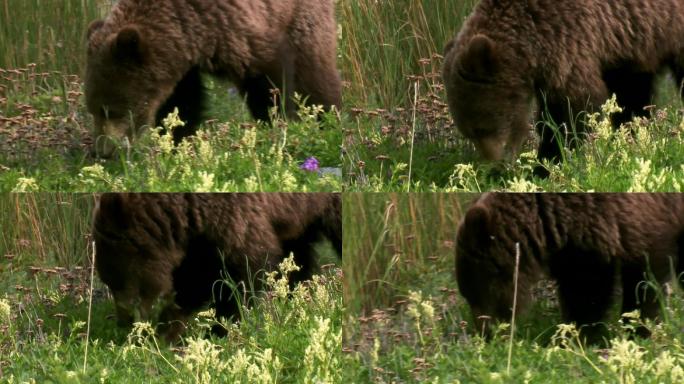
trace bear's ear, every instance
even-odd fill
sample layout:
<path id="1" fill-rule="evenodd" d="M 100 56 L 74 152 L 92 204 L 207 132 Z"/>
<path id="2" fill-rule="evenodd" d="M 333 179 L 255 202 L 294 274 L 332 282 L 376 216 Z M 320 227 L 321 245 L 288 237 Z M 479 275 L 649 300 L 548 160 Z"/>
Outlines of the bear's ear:
<path id="1" fill-rule="evenodd" d="M 499 69 L 499 60 L 497 55 L 495 42 L 485 35 L 477 34 L 470 41 L 462 57 L 461 62 L 460 69 L 467 77 L 471 77 L 477 80 L 485 80 L 490 79 L 495 76 Z"/>
<path id="2" fill-rule="evenodd" d="M 96 32 L 98 30 L 104 25 L 104 21 L 102 20 L 95 20 L 89 24 L 87 32 L 87 37 L 88 41 L 91 38 L 92 34 Z"/>
<path id="3" fill-rule="evenodd" d="M 118 229 L 125 229 L 130 226 L 130 218 L 127 213 L 126 204 L 126 195 L 117 193 L 105 193 L 100 196 L 97 217 L 97 221 L 104 222 Z"/>
<path id="4" fill-rule="evenodd" d="M 481 244 L 489 242 L 491 235 L 491 226 L 489 210 L 485 207 L 480 205 L 473 205 L 467 212 L 464 221 L 464 226 L 468 231 L 470 235 L 470 240 Z"/>
<path id="5" fill-rule="evenodd" d="M 135 26 L 126 26 L 119 31 L 113 43 L 112 50 L 113 56 L 118 60 L 122 62 L 137 64 L 140 64 L 144 61 L 146 52 L 144 43 L 140 31 Z"/>

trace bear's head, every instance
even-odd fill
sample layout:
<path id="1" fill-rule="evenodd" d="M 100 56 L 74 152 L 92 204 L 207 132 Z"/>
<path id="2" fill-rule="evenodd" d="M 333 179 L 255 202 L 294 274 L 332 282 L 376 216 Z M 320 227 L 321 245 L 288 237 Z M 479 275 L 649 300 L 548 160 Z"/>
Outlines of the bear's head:
<path id="1" fill-rule="evenodd" d="M 95 21 L 89 26 L 88 35 L 87 64 L 85 78 L 85 95 L 87 108 L 94 118 L 95 155 L 106 157 L 112 156 L 118 142 L 134 140 L 139 129 L 144 126 L 154 126 L 157 112 L 161 106 L 172 94 L 175 86 L 181 76 L 174 70 L 170 69 L 168 53 L 159 47 L 160 38 L 151 30 L 135 25 L 127 25 L 120 28 L 101 21 Z"/>
<path id="2" fill-rule="evenodd" d="M 465 42 L 461 42 L 458 37 L 450 42 L 445 49 L 445 62 L 443 70 L 443 80 L 445 85 L 449 107 L 456 126 L 463 135 L 474 143 L 481 155 L 487 160 L 498 161 L 506 157 L 515 158 L 530 130 L 529 120 L 534 93 L 532 85 L 514 75 L 516 68 L 509 68 L 516 60 L 506 47 L 502 47 L 485 35 L 477 34 Z"/>
<path id="3" fill-rule="evenodd" d="M 173 288 L 172 270 L 179 265 L 182 254 L 165 240 L 161 233 L 154 233 L 154 228 L 161 229 L 144 216 L 144 208 L 129 206 L 127 194 L 105 194 L 100 197 L 95 210 L 93 224 L 93 235 L 95 243 L 95 264 L 99 277 L 109 288 L 114 298 L 118 323 L 123 326 L 131 325 L 134 320 L 139 321 L 150 320 L 152 308 L 158 298 L 171 299 Z"/>
<path id="4" fill-rule="evenodd" d="M 511 317 L 514 291 L 515 245 L 511 245 L 504 237 L 506 223 L 498 222 L 488 207 L 476 203 L 467 212 L 460 225 L 457 233 L 456 250 L 456 277 L 460 293 L 468 301 L 477 331 L 486 336 L 491 336 L 490 326 L 492 322 L 503 321 L 510 321 Z M 523 284 L 528 278 L 522 268 L 519 283 L 518 297 L 521 309 L 525 305 L 527 293 L 527 285 Z"/>

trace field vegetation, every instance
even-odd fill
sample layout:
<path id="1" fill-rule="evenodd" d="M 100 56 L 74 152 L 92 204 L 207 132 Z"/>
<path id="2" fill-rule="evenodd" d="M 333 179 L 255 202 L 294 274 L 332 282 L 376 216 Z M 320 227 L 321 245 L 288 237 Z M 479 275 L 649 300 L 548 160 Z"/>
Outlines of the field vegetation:
<path id="1" fill-rule="evenodd" d="M 501 325 L 490 342 L 485 342 L 473 326 L 467 303 L 458 292 L 455 276 L 455 233 L 461 216 L 474 196 L 461 194 L 383 194 L 349 193 L 345 196 L 343 272 L 345 277 L 343 289 L 346 308 L 343 345 L 346 382 L 517 383 L 559 383 L 563 382 L 604 383 L 678 383 L 684 379 L 684 342 L 681 331 L 684 324 L 684 292 L 673 283 L 673 294 L 665 295 L 662 324 L 644 323 L 654 333 L 650 339 L 630 338 L 629 327 L 618 322 L 618 307 L 609 325 L 611 347 L 585 346 L 580 343 L 576 328 L 561 323 L 553 282 L 542 281 L 534 291 L 535 300 L 530 312 L 517 318 L 513 335 L 508 324 Z"/>
<path id="2" fill-rule="evenodd" d="M 591 125 L 592 131 L 579 149 L 565 153 L 565 162 L 561 165 L 549 165 L 551 175 L 547 180 L 533 177 L 532 171 L 537 164 L 535 138 L 528 141 L 519 159 L 511 164 L 486 164 L 479 157 L 472 145 L 461 137 L 449 116 L 441 74 L 443 47 L 457 32 L 477 1 L 419 0 L 384 1 L 360 0 L 341 2 L 342 44 L 342 71 L 352 85 L 348 91 L 345 106 L 350 112 L 350 121 L 344 124 L 343 157 L 346 183 L 349 191 L 459 191 L 476 192 L 492 190 L 527 191 L 681 191 L 684 174 L 684 127 L 678 89 L 668 74 L 662 77 L 650 119 L 636 121 L 624 129 L 614 132 L 606 126 L 610 112 L 597 115 Z"/>
<path id="3" fill-rule="evenodd" d="M 104 15 L 114 2 L 110 0 L 1 0 L 0 5 L 0 191 L 100 191 L 123 190 L 148 191 L 311 191 L 341 191 L 340 167 L 341 121 L 338 113 L 327 113 L 320 121 L 310 116 L 315 111 L 303 110 L 299 121 L 284 121 L 280 118 L 272 125 L 256 124 L 249 115 L 241 98 L 229 84 L 212 78 L 205 78 L 210 102 L 206 123 L 197 138 L 178 151 L 160 150 L 163 145 L 150 129 L 132 147 L 123 149 L 110 161 L 99 160 L 90 155 L 92 118 L 85 110 L 82 80 L 85 61 L 85 32 L 89 22 Z M 317 165 L 301 169 L 304 163 Z"/>
<path id="4" fill-rule="evenodd" d="M 284 263 L 280 272 L 266 279 L 265 291 L 242 304 L 242 319 L 225 323 L 229 335 L 220 339 L 207 332 L 217 321 L 210 311 L 198 313 L 180 345 L 170 346 L 156 336 L 153 325 L 137 322 L 132 330 L 117 327 L 113 302 L 107 289 L 92 272 L 92 239 L 90 235 L 90 221 L 94 198 L 91 194 L 8 194 L 0 195 L 0 280 L 0 383 L 81 383 L 104 382 L 119 383 L 142 382 L 204 383 L 215 382 L 260 383 L 324 383 L 339 382 L 341 375 L 342 302 L 340 269 L 333 264 L 338 260 L 330 246 L 321 245 L 322 263 L 328 265 L 310 282 L 290 289 L 286 278 L 293 265 Z"/>
<path id="5" fill-rule="evenodd" d="M 104 0 L 68 0 L 47 5 L 39 0 L 1 0 L 0 11 L 0 190 L 202 190 L 340 190 L 343 183 L 352 191 L 477 191 L 496 190 L 525 191 L 679 191 L 684 174 L 682 105 L 670 75 L 663 75 L 649 120 L 639 120 L 621 131 L 601 130 L 608 117 L 605 113 L 596 117 L 592 132 L 579 149 L 565 153 L 566 161 L 561 165 L 549 165 L 551 176 L 543 180 L 531 175 L 536 164 L 534 138 L 530 139 L 518 160 L 506 165 L 483 163 L 470 143 L 459 135 L 449 116 L 441 79 L 442 49 L 454 35 L 477 1 L 417 0 L 385 1 L 363 0 L 337 2 L 340 34 L 339 64 L 345 84 L 343 112 L 326 115 L 322 124 L 318 120 L 280 121 L 273 125 L 256 127 L 230 84 L 206 78 L 212 103 L 201 139 L 193 141 L 189 146 L 210 146 L 214 154 L 203 164 L 193 163 L 182 169 L 182 152 L 175 160 L 160 154 L 150 134 L 111 161 L 99 161 L 89 155 L 91 119 L 83 107 L 84 32 L 89 21 L 105 13 L 113 2 Z M 323 171 L 313 172 L 299 169 L 309 158 L 315 158 Z"/>

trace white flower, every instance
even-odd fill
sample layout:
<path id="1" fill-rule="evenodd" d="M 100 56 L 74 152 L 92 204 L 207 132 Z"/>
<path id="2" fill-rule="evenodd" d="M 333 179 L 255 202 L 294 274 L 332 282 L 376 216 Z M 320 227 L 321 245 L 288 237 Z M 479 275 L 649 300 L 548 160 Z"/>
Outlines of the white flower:
<path id="1" fill-rule="evenodd" d="M 35 179 L 33 178 L 23 178 L 23 177 L 18 179 L 16 186 L 12 190 L 13 193 L 18 193 L 37 191 L 39 187 Z"/>

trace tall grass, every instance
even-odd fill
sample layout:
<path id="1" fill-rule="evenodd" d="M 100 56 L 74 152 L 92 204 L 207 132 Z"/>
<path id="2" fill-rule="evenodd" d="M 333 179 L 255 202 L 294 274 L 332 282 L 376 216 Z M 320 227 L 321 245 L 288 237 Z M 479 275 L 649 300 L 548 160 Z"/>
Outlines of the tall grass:
<path id="1" fill-rule="evenodd" d="M 35 62 L 44 70 L 55 70 L 70 74 L 82 73 L 85 50 L 85 33 L 89 22 L 102 16 L 105 9 L 114 2 L 110 0 L 0 0 L 0 68 L 19 68 Z"/>
<path id="2" fill-rule="evenodd" d="M 419 60 L 442 53 L 444 46 L 455 34 L 477 0 L 345 0 L 341 4 L 339 17 L 343 33 L 341 41 L 342 59 L 340 64 L 345 78 L 352 84 L 347 95 L 348 103 L 383 107 L 398 106 L 407 101 L 408 89 L 407 76 L 424 73 Z"/>
<path id="3" fill-rule="evenodd" d="M 301 108 L 299 121 L 286 121 L 279 119 L 272 125 L 260 123 L 214 122 L 207 125 L 209 129 L 198 131 L 196 135 L 174 147 L 171 131 L 149 130 L 131 147 L 123 147 L 111 161 L 95 160 L 73 150 L 75 158 L 54 157 L 54 148 L 42 149 L 7 158 L 8 167 L 0 171 L 0 191 L 26 192 L 51 191 L 103 192 L 110 191 L 165 192 L 213 192 L 338 191 L 342 189 L 341 178 L 335 171 L 339 164 L 339 146 L 341 131 L 336 113 L 324 113 L 323 118 L 330 129 L 321 129 L 321 122 L 311 108 Z M 312 156 L 319 161 L 320 170 L 302 170 L 301 165 Z M 0 150 L 0 166 L 5 158 Z M 24 160 L 26 156 L 38 164 Z"/>
<path id="4" fill-rule="evenodd" d="M 346 193 L 343 200 L 343 216 L 344 246 L 343 267 L 345 274 L 345 301 L 349 313 L 367 313 L 376 308 L 390 307 L 413 287 L 435 286 L 439 284 L 454 285 L 450 280 L 426 281 L 426 276 L 434 276 L 437 271 L 453 271 L 453 242 L 462 210 L 460 205 L 474 198 L 473 194 L 399 194 Z"/>
<path id="5" fill-rule="evenodd" d="M 96 277 L 93 291 L 90 284 L 89 239 L 91 216 L 94 199 L 92 194 L 54 194 L 0 194 L 0 349 L 0 382 L 104 382 L 119 383 L 142 382 L 178 382 L 199 383 L 222 382 L 241 383 L 340 382 L 342 367 L 341 344 L 343 307 L 340 269 L 330 264 L 308 282 L 292 287 L 288 283 L 286 263 L 281 264 L 280 271 L 265 278 L 264 292 L 250 299 L 250 307 L 241 309 L 241 321 L 225 323 L 228 334 L 225 338 L 209 337 L 206 333 L 217 321 L 210 311 L 201 313 L 192 319 L 181 345 L 171 348 L 158 339 L 152 325 L 140 322 L 131 330 L 115 327 L 114 306 L 103 284 Z M 320 243 L 321 261 L 338 261 L 331 247 Z M 91 317 L 87 308 L 90 298 L 93 303 Z M 90 330 L 89 340 L 85 338 L 86 321 Z M 86 347 L 88 351 L 86 368 L 84 362 Z"/>
<path id="6" fill-rule="evenodd" d="M 32 263 L 47 265 L 60 265 L 64 267 L 71 267 L 82 264 L 87 255 L 87 235 L 90 230 L 91 212 L 95 201 L 91 194 L 74 194 L 44 193 L 42 194 L 0 194 L 0 252 L 0 256 L 12 261 L 12 265 L 26 265 Z"/>
<path id="7" fill-rule="evenodd" d="M 342 30 L 340 67 L 351 86 L 348 93 L 348 100 L 364 104 L 374 102 L 381 106 L 397 105 L 406 97 L 405 76 L 421 72 L 419 60 L 442 52 L 444 45 L 455 33 L 463 20 L 477 0 L 382 0 L 342 0 L 338 8 L 338 19 Z M 41 69 L 59 71 L 69 74 L 82 73 L 86 30 L 90 21 L 103 16 L 115 1 L 111 0 L 0 0 L 0 68 L 20 68 L 32 63 L 38 64 Z"/>
<path id="8" fill-rule="evenodd" d="M 90 133 L 92 120 L 84 105 L 81 75 L 85 61 L 85 33 L 89 22 L 104 15 L 115 0 L 0 0 L 0 191 L 102 191 L 123 190 L 148 191 L 282 191 L 341 190 L 340 165 L 341 123 L 337 113 L 329 113 L 321 118 L 311 109 L 300 109 L 303 118 L 260 125 L 252 124 L 241 96 L 232 94 L 227 84 L 207 78 L 205 82 L 209 99 L 207 117 L 214 120 L 206 123 L 207 133 L 196 135 L 195 146 L 160 151 L 161 142 L 142 139 L 129 151 L 122 151 L 116 160 L 101 162 L 87 155 L 94 139 Z M 317 159 L 322 169 L 320 173 L 301 170 L 300 165 L 312 157 Z"/>
<path id="9" fill-rule="evenodd" d="M 340 8 L 343 33 L 341 67 L 350 85 L 345 102 L 351 109 L 352 120 L 346 127 L 344 142 L 344 166 L 348 191 L 459 191 L 475 192 L 495 190 L 514 191 L 682 191 L 682 165 L 682 102 L 670 76 L 664 76 L 658 83 L 654 102 L 657 106 L 649 120 L 638 120 L 631 128 L 596 138 L 597 126 L 578 149 L 565 153 L 566 160 L 562 165 L 550 167 L 551 177 L 544 179 L 534 178 L 532 170 L 540 164 L 536 161 L 536 136 L 532 133 L 516 162 L 502 165 L 484 162 L 471 143 L 460 135 L 449 114 L 443 85 L 441 81 L 442 47 L 455 35 L 478 0 L 445 1 L 439 0 L 408 0 L 388 1 L 360 0 L 343 2 Z"/>
<path id="10" fill-rule="evenodd" d="M 345 382 L 522 383 L 579 382 L 652 383 L 680 383 L 684 381 L 684 350 L 681 331 L 684 324 L 684 299 L 679 289 L 665 299 L 662 324 L 646 323 L 653 333 L 650 339 L 631 338 L 627 326 L 611 320 L 608 324 L 612 337 L 611 347 L 603 348 L 581 345 L 578 331 L 572 326 L 560 324 L 560 312 L 553 287 L 544 281 L 535 288 L 532 308 L 516 318 L 515 337 L 512 344 L 509 325 L 500 324 L 491 340 L 485 342 L 474 328 L 467 303 L 458 293 L 454 272 L 454 243 L 456 229 L 462 213 L 475 196 L 459 194 L 393 194 L 347 193 L 344 197 L 344 254 L 343 259 L 346 318 L 344 326 Z"/>

